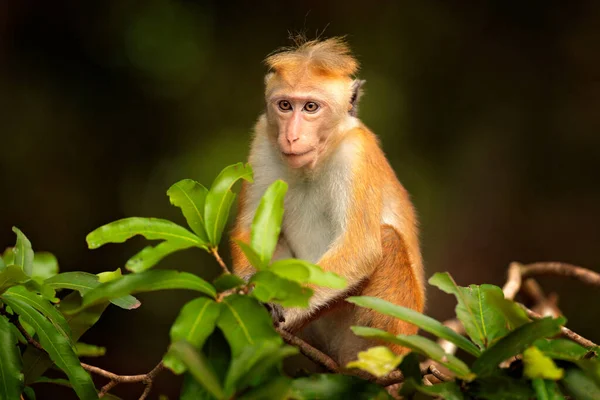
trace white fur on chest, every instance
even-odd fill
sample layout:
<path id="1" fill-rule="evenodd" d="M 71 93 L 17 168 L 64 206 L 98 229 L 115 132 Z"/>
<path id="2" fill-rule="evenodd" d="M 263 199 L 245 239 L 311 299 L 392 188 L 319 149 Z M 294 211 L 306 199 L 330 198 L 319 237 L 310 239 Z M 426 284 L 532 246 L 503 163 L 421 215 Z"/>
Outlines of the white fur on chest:
<path id="1" fill-rule="evenodd" d="M 248 212 L 245 223 L 250 224 L 261 197 L 270 184 L 279 178 L 289 184 L 285 200 L 285 208 L 282 231 L 293 257 L 316 263 L 326 252 L 340 235 L 344 232 L 346 224 L 346 210 L 350 201 L 351 175 L 351 163 L 357 148 L 351 143 L 342 143 L 334 154 L 326 160 L 318 177 L 308 178 L 294 170 L 290 170 L 280 158 L 276 151 L 266 138 L 256 137 L 254 144 L 254 152 L 250 162 L 254 170 L 254 183 L 249 186 L 247 201 Z"/>

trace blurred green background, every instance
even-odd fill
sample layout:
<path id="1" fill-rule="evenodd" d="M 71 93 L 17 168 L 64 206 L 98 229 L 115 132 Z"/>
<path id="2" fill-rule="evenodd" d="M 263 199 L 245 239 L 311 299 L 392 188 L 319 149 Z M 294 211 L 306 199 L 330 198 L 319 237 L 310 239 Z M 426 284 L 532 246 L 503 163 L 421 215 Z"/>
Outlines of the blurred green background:
<path id="1" fill-rule="evenodd" d="M 157 216 L 185 223 L 178 210 L 169 205 L 165 190 L 180 178 L 192 178 L 208 185 L 224 166 L 246 159 L 252 126 L 264 106 L 262 94 L 263 58 L 275 48 L 288 44 L 288 32 L 305 32 L 309 37 L 346 35 L 362 65 L 360 77 L 367 80 L 360 110 L 363 121 L 377 133 L 398 176 L 410 192 L 420 215 L 427 277 L 437 271 L 450 271 L 459 283 L 503 283 L 509 261 L 563 261 L 600 269 L 600 2 L 520 1 L 394 1 L 217 2 L 160 0 L 140 1 L 1 1 L 0 5 L 0 246 L 13 245 L 12 224 L 27 233 L 35 249 L 51 251 L 58 256 L 62 270 L 106 271 L 119 267 L 144 244 L 141 239 L 88 251 L 84 235 L 102 224 L 126 216 Z M 181 292 L 161 292 L 139 296 L 143 307 L 130 313 L 111 306 L 100 323 L 84 336 L 83 341 L 108 346 L 108 354 L 92 363 L 125 375 L 146 372 L 159 360 L 168 343 L 168 330 L 179 308 L 192 295 Z M 560 292 L 560 304 L 573 330 L 600 341 L 599 292 L 567 279 L 542 278 L 544 288 Z M 160 267 L 192 271 L 211 278 L 218 271 L 212 258 L 197 249 L 165 258 Z M 429 289 L 428 313 L 441 320 L 449 316 L 455 303 L 446 294 Z M 152 399 L 162 393 L 177 399 L 179 380 L 165 372 L 158 381 Z M 143 388 L 124 384 L 115 391 L 125 398 L 137 398 Z M 47 385 L 39 385 L 38 398 L 54 396 Z"/>

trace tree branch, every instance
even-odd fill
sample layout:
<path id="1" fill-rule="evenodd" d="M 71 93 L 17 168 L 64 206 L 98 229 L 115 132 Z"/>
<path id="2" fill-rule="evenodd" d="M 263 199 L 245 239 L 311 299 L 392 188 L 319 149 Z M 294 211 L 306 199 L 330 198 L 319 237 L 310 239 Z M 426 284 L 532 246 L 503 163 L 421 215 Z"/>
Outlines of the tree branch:
<path id="1" fill-rule="evenodd" d="M 567 328 L 563 326 L 561 330 L 562 335 L 568 338 L 589 349 L 596 348 L 598 345 L 588 339 L 587 339 Z M 545 317 L 533 311 L 522 304 L 518 303 L 525 311 L 530 318 L 538 319 Z"/>
<path id="2" fill-rule="evenodd" d="M 145 389 L 139 400 L 144 400 L 148 395 L 151 389 L 154 378 L 165 368 L 161 360 L 149 373 L 138 375 L 118 375 L 95 366 L 80 362 L 81 365 L 85 370 L 110 379 L 109 383 L 102 387 L 99 393 L 100 398 L 107 394 L 112 388 L 121 383 L 130 383 L 141 382 L 145 384 Z M 15 314 L 14 319 L 11 315 L 11 321 L 23 335 L 29 344 L 41 351 L 47 353 L 43 346 L 30 335 L 18 320 Z"/>
<path id="3" fill-rule="evenodd" d="M 280 328 L 276 328 L 277 332 L 281 335 L 285 342 L 299 348 L 300 352 L 314 362 L 323 366 L 329 371 L 335 373 L 340 372 L 340 367 L 333 359 L 296 336 Z"/>
<path id="4" fill-rule="evenodd" d="M 216 260 L 223 270 L 225 274 L 229 274 L 231 273 L 224 262 L 220 256 L 216 247 L 212 247 L 210 250 L 210 253 L 214 256 Z"/>
<path id="5" fill-rule="evenodd" d="M 537 262 L 520 267 L 522 277 L 526 277 L 540 275 L 554 275 L 570 277 L 577 279 L 584 283 L 594 286 L 600 286 L 600 274 L 585 268 L 565 263 L 555 262 Z"/>

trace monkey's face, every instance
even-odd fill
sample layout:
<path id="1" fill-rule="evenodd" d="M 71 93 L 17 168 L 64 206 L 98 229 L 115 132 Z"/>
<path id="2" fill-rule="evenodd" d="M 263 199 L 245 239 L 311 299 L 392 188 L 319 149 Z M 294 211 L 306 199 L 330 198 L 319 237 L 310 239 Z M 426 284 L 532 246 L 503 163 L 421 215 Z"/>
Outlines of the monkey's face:
<path id="1" fill-rule="evenodd" d="M 273 128 L 274 139 L 283 159 L 292 168 L 314 168 L 318 161 L 325 151 L 327 143 L 336 132 L 336 128 L 340 123 L 341 118 L 347 114 L 347 108 L 343 108 L 331 92 L 324 91 L 322 85 L 320 89 L 313 88 L 309 90 L 276 90 L 268 99 L 268 119 Z"/>

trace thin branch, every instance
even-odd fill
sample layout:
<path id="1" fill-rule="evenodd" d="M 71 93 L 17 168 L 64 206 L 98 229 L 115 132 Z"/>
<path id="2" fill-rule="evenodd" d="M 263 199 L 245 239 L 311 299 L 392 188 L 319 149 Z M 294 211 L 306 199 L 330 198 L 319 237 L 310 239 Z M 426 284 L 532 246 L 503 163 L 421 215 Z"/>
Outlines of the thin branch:
<path id="1" fill-rule="evenodd" d="M 340 372 L 340 367 L 333 359 L 296 336 L 280 328 L 276 328 L 278 332 L 282 337 L 286 343 L 298 347 L 301 353 L 313 361 L 323 366 L 331 372 L 336 373 Z"/>
<path id="2" fill-rule="evenodd" d="M 598 345 L 588 339 L 587 339 L 567 328 L 563 326 L 561 330 L 562 335 L 570 339 L 587 348 L 596 348 Z M 524 309 L 528 316 L 534 319 L 538 319 L 543 318 L 543 316 L 531 310 L 522 304 L 517 303 Z"/>
<path id="3" fill-rule="evenodd" d="M 224 262 L 220 256 L 216 247 L 212 247 L 210 250 L 210 252 L 215 258 L 223 270 L 225 274 L 229 274 L 231 273 Z"/>
<path id="4" fill-rule="evenodd" d="M 577 279 L 584 283 L 594 286 L 600 286 L 600 274 L 591 270 L 581 267 L 565 263 L 555 262 L 537 262 L 520 267 L 522 277 L 526 277 L 538 275 L 554 275 L 570 277 Z"/>
<path id="5" fill-rule="evenodd" d="M 149 373 L 138 375 L 118 375 L 95 366 L 80 362 L 81 365 L 85 370 L 110 379 L 109 383 L 102 387 L 99 393 L 99 397 L 103 397 L 110 390 L 120 383 L 131 383 L 140 382 L 144 383 L 146 387 L 140 399 L 143 400 L 147 397 L 154 379 L 164 368 L 162 361 L 160 361 Z M 27 340 L 27 342 L 37 349 L 47 353 L 43 346 L 28 333 L 18 320 L 18 318 L 11 318 L 11 321 L 24 336 Z"/>
<path id="6" fill-rule="evenodd" d="M 441 381 L 446 382 L 455 380 L 454 379 L 454 378 L 440 371 L 434 363 L 433 363 L 429 365 L 429 370 L 435 377 Z"/>
<path id="7" fill-rule="evenodd" d="M 513 300 L 519 291 L 521 287 L 522 279 L 521 267 L 523 267 L 518 263 L 514 262 L 510 264 L 508 271 L 508 277 L 507 281 L 502 289 L 504 294 L 505 298 Z"/>
<path id="8" fill-rule="evenodd" d="M 557 304 L 557 297 L 554 293 L 547 297 L 540 285 L 532 278 L 527 278 L 522 285 L 522 292 L 526 297 L 530 299 L 533 305 L 532 310 L 543 316 L 551 316 L 555 318 L 563 314 L 562 313 Z"/>
<path id="9" fill-rule="evenodd" d="M 107 383 L 107 384 L 103 386 L 98 394 L 98 397 L 101 398 L 105 396 L 108 392 L 116 386 L 119 382 L 112 380 Z"/>

